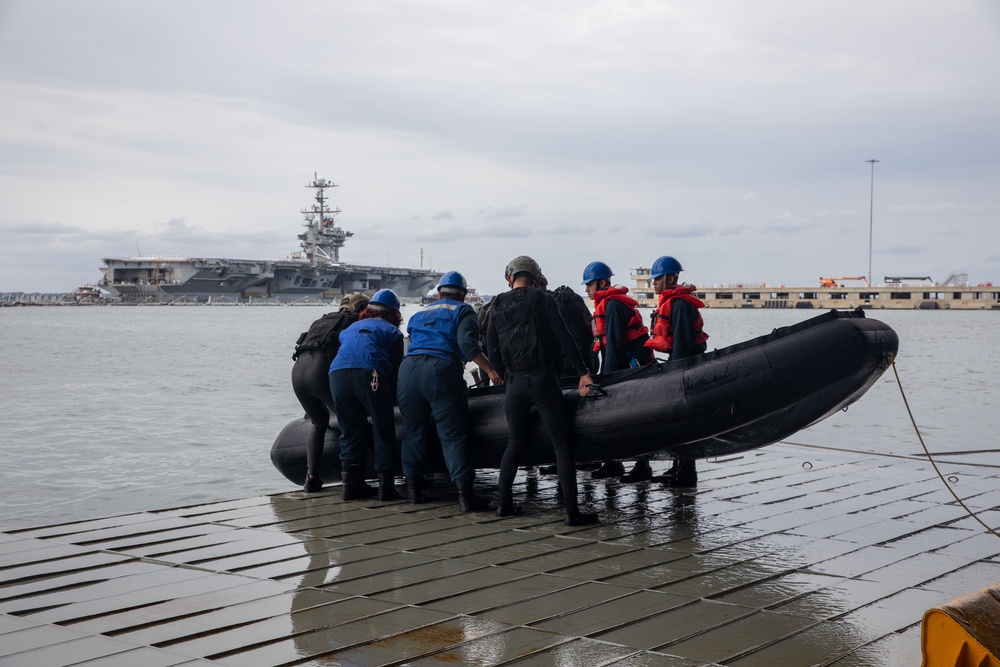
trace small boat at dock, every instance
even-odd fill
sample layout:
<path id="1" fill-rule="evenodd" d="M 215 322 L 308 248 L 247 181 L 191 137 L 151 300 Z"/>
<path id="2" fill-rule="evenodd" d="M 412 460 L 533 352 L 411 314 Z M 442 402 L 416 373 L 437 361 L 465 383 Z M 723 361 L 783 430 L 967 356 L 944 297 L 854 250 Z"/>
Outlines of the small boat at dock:
<path id="1" fill-rule="evenodd" d="M 794 325 L 778 328 L 767 335 L 677 361 L 665 361 L 595 377 L 596 389 L 586 398 L 579 397 L 574 380 L 564 386 L 563 394 L 573 414 L 575 456 L 578 462 L 599 462 L 611 459 L 632 459 L 643 454 L 652 458 L 697 459 L 734 454 L 775 443 L 843 409 L 860 399 L 888 368 L 898 352 L 898 336 L 890 326 L 866 316 L 863 310 L 841 311 L 832 310 Z M 470 445 L 476 469 L 498 468 L 507 443 L 507 426 L 504 411 L 504 387 L 472 388 L 469 397 Z M 277 436 L 270 453 L 272 463 L 292 483 L 303 484 L 306 470 L 305 445 L 310 424 L 304 417 L 288 423 Z M 521 465 L 553 464 L 555 455 L 540 421 L 536 419 Z M 320 476 L 330 480 L 339 475 L 339 432 L 334 419 L 326 439 Z M 445 471 L 443 457 L 437 458 L 425 472 Z M 401 440 L 402 418 L 396 410 L 397 440 Z"/>

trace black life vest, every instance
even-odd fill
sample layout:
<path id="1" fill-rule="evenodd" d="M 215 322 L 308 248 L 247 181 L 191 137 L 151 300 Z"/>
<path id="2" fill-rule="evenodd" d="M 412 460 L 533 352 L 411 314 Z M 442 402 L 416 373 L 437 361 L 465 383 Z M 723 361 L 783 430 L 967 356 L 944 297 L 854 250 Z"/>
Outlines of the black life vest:
<path id="1" fill-rule="evenodd" d="M 319 350 L 331 358 L 335 357 L 340 347 L 339 333 L 359 319 L 358 314 L 350 311 L 340 311 L 325 314 L 311 324 L 309 330 L 301 334 L 296 342 L 295 349 L 291 359 L 296 360 L 301 353 L 308 350 Z"/>

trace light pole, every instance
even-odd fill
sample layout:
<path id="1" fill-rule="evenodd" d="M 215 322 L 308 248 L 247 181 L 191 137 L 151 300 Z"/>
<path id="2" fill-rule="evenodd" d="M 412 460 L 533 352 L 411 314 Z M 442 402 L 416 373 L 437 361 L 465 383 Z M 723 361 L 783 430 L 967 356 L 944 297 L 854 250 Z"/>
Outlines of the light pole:
<path id="1" fill-rule="evenodd" d="M 872 278 L 872 249 L 873 227 L 873 201 L 874 179 L 874 164 L 881 160 L 871 158 L 864 161 L 871 164 L 870 208 L 869 241 L 868 283 L 869 288 L 873 287 Z"/>

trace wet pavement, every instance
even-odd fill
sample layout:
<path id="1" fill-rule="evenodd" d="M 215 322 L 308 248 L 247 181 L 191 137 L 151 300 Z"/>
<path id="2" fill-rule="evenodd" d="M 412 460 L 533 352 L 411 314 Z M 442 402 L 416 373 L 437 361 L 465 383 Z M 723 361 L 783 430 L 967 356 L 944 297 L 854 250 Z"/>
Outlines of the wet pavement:
<path id="1" fill-rule="evenodd" d="M 920 619 L 926 610 L 1000 581 L 1000 539 L 969 516 L 925 461 L 780 444 L 724 460 L 700 461 L 698 489 L 672 490 L 655 483 L 622 484 L 615 480 L 591 480 L 581 471 L 581 503 L 601 512 L 600 526 L 565 527 L 555 477 L 522 470 L 515 488 L 526 514 L 502 520 L 490 513 L 458 514 L 455 493 L 440 484 L 426 505 L 369 500 L 341 503 L 336 485 L 318 494 L 289 493 L 0 533 L 0 665 L 187 666 L 210 664 L 239 666 L 306 665 L 613 665 L 621 667 L 720 665 L 834 665 L 841 667 L 920 664 Z M 1000 468 L 940 463 L 956 494 L 989 526 L 1000 527 Z M 494 488 L 495 471 L 481 471 L 476 484 L 482 494 Z"/>

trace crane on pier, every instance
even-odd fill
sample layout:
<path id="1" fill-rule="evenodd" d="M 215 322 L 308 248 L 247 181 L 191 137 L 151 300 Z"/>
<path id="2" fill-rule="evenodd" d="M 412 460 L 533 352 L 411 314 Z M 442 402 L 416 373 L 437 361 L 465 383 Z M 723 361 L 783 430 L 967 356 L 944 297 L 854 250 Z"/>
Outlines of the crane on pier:
<path id="1" fill-rule="evenodd" d="M 821 287 L 842 287 L 844 286 L 836 281 L 842 281 L 846 280 L 855 281 L 863 281 L 865 286 L 868 286 L 868 279 L 864 276 L 850 276 L 846 277 L 820 277 L 819 279 Z"/>

